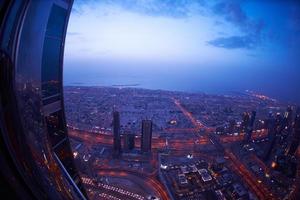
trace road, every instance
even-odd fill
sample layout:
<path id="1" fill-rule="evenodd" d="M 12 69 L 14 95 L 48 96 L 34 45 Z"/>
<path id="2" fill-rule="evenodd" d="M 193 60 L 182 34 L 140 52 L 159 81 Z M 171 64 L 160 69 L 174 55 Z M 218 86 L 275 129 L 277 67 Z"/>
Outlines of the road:
<path id="1" fill-rule="evenodd" d="M 170 199 L 163 185 L 158 181 L 156 179 L 154 176 L 148 176 L 147 174 L 141 173 L 134 171 L 127 170 L 121 169 L 103 168 L 99 168 L 98 174 L 102 176 L 107 176 L 122 177 L 126 177 L 131 176 L 130 180 L 135 181 L 137 181 L 137 184 L 145 184 L 145 188 L 146 187 L 153 189 L 159 195 L 162 200 L 168 200 Z"/>
<path id="2" fill-rule="evenodd" d="M 229 165 L 232 171 L 233 171 L 240 176 L 240 177 L 248 186 L 255 194 L 259 199 L 271 199 L 269 200 L 276 199 L 270 194 L 272 194 L 269 190 L 262 182 L 258 182 L 258 180 L 247 168 L 230 150 L 224 147 L 219 138 L 212 134 L 210 137 L 213 141 L 214 143 L 217 147 L 219 151 L 223 151 L 225 156 L 229 158 Z"/>
<path id="3" fill-rule="evenodd" d="M 234 136 L 217 136 L 213 133 L 215 128 L 207 127 L 198 120 L 187 110 L 183 107 L 178 99 L 172 98 L 176 106 L 193 125 L 193 128 L 175 128 L 163 130 L 168 133 L 193 133 L 196 137 L 181 139 L 172 138 L 168 139 L 168 148 L 171 149 L 180 154 L 183 152 L 189 151 L 195 145 L 203 145 L 212 144 L 216 146 L 219 152 L 223 152 L 225 156 L 229 158 L 229 165 L 232 170 L 241 177 L 241 178 L 255 194 L 260 199 L 275 199 L 271 194 L 267 187 L 263 183 L 259 183 L 258 180 L 236 156 L 222 144 L 227 143 L 231 143 L 243 141 L 245 134 Z M 128 176 L 143 177 L 146 184 L 150 187 L 155 189 L 161 196 L 163 200 L 169 199 L 164 186 L 155 178 L 156 172 L 151 175 L 147 174 L 141 174 L 141 172 L 133 171 L 125 169 L 105 168 L 101 167 L 97 170 L 103 175 L 108 174 L 116 176 Z M 69 137 L 81 140 L 90 145 L 102 144 L 111 146 L 113 143 L 113 137 L 111 133 L 92 133 L 69 128 Z M 166 148 L 166 139 L 155 137 L 152 140 L 152 148 L 155 150 Z M 267 138 L 268 133 L 265 129 L 252 133 L 252 139 Z M 140 147 L 141 140 L 140 136 L 136 136 L 135 141 L 136 147 Z M 200 135 L 198 131 L 203 130 L 204 134 Z M 264 169 L 267 170 L 267 169 L 264 165 Z"/>
<path id="4" fill-rule="evenodd" d="M 81 140 L 85 142 L 85 144 L 94 145 L 98 144 L 107 145 L 112 145 L 113 143 L 113 135 L 102 134 L 96 133 L 92 133 L 85 131 L 69 129 L 68 132 L 69 136 L 72 138 Z M 196 140 L 192 138 L 182 139 L 174 139 L 170 138 L 172 139 L 168 139 L 168 149 L 185 150 L 190 149 L 195 143 L 195 142 L 199 145 L 204 145 L 209 144 L 209 142 L 208 138 L 199 138 L 199 139 L 195 141 Z M 166 140 L 163 138 L 152 138 L 152 148 L 155 149 L 162 149 L 166 147 Z M 137 148 L 139 148 L 141 139 L 139 135 L 138 137 L 135 138 L 135 144 Z"/>
<path id="5" fill-rule="evenodd" d="M 193 115 L 184 108 L 181 104 L 179 100 L 173 99 L 175 104 L 191 122 L 194 125 L 197 132 L 201 129 L 205 129 L 205 138 L 209 137 L 212 142 L 217 148 L 220 152 L 224 152 L 225 156 L 229 157 L 231 169 L 240 176 L 253 192 L 261 199 L 275 199 L 271 194 L 271 193 L 262 183 L 258 184 L 256 177 L 252 175 L 242 162 L 240 162 L 232 152 L 224 147 L 222 143 L 234 142 L 238 142 L 244 140 L 244 134 L 236 136 L 220 136 L 221 139 L 217 138 L 214 134 L 209 134 L 214 129 L 204 126 L 200 121 L 195 119 Z M 265 131 L 261 132 L 257 132 L 253 133 L 253 139 L 257 139 L 261 137 L 266 137 L 268 133 Z"/>

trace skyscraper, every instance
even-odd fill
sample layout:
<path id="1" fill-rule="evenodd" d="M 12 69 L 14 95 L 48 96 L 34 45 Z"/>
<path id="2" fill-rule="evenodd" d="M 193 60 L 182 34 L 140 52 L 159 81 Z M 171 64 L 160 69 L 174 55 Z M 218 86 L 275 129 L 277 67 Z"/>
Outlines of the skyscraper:
<path id="1" fill-rule="evenodd" d="M 152 121 L 150 120 L 143 120 L 142 123 L 142 129 L 141 146 L 141 151 L 145 153 L 147 153 L 151 152 L 151 148 L 152 132 Z"/>
<path id="2" fill-rule="evenodd" d="M 121 146 L 120 129 L 120 116 L 118 111 L 114 111 L 113 114 L 113 136 L 114 134 L 113 141 L 113 153 L 114 157 L 119 157 L 121 153 Z"/>
<path id="3" fill-rule="evenodd" d="M 267 119 L 268 129 L 268 135 L 269 141 L 265 148 L 265 150 L 263 158 L 265 161 L 269 160 L 274 147 L 276 143 L 276 128 L 275 121 L 274 117 L 270 114 L 268 121 Z"/>
<path id="4" fill-rule="evenodd" d="M 256 111 L 252 111 L 252 112 L 249 124 L 246 130 L 246 133 L 245 142 L 249 142 L 251 139 L 252 134 L 253 130 L 254 123 L 256 115 Z"/>
<path id="5" fill-rule="evenodd" d="M 300 140 L 300 114 L 297 114 L 296 119 L 295 117 L 294 127 L 294 131 L 293 135 L 292 142 L 288 151 L 288 154 L 292 156 L 294 155 L 298 148 Z"/>
<path id="6" fill-rule="evenodd" d="M 290 130 L 293 121 L 292 117 L 293 115 L 293 111 L 291 106 L 289 106 L 284 114 L 284 121 L 283 125 L 285 126 Z"/>
<path id="7" fill-rule="evenodd" d="M 125 150 L 130 150 L 134 149 L 135 145 L 135 140 L 134 142 L 135 136 L 134 134 L 127 134 L 129 133 L 123 135 L 124 137 L 124 146 L 123 146 Z"/>
<path id="8" fill-rule="evenodd" d="M 250 116 L 248 112 L 244 112 L 243 115 L 243 120 L 241 126 L 241 132 L 247 131 L 246 130 L 249 124 Z"/>

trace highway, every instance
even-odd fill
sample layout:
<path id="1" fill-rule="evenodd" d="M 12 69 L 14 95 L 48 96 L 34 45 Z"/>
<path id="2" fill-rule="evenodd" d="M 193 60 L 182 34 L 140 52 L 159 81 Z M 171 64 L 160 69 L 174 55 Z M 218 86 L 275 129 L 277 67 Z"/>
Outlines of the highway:
<path id="1" fill-rule="evenodd" d="M 99 173 L 103 175 L 108 174 L 112 175 L 112 171 L 114 176 L 119 177 L 117 176 L 123 174 L 123 176 L 127 176 L 130 175 L 135 176 L 136 179 L 143 179 L 149 188 L 155 189 L 162 199 L 163 200 L 168 200 L 170 199 L 164 187 L 160 182 L 156 180 L 155 176 L 148 176 L 147 174 L 129 170 L 119 169 L 113 169 L 113 170 L 110 168 L 106 169 L 100 168 L 99 171 Z"/>
<path id="2" fill-rule="evenodd" d="M 75 139 L 84 141 L 86 144 L 93 145 L 99 144 L 106 145 L 112 145 L 113 143 L 113 135 L 94 133 L 89 132 L 85 131 L 70 129 L 69 127 L 68 133 L 70 137 Z M 195 142 L 199 145 L 204 145 L 209 144 L 210 141 L 206 138 L 199 138 L 199 139 L 195 141 L 196 140 L 192 138 L 186 139 L 174 139 L 170 138 L 172 139 L 168 139 L 168 149 L 185 150 L 190 149 L 195 143 Z M 166 140 L 163 138 L 152 138 L 152 148 L 155 149 L 161 149 L 166 147 Z M 137 148 L 139 148 L 141 139 L 139 136 L 135 138 L 135 144 Z"/>
<path id="3" fill-rule="evenodd" d="M 223 146 L 223 142 L 233 142 L 242 141 L 244 138 L 244 134 L 237 136 L 239 137 L 233 136 L 227 136 L 219 138 L 214 134 L 208 134 L 210 133 L 212 129 L 204 126 L 201 122 L 197 121 L 190 112 L 189 112 L 180 104 L 179 100 L 174 99 L 174 102 L 178 108 L 182 111 L 187 118 L 191 120 L 191 121 L 197 129 L 200 128 L 205 128 L 206 130 L 206 134 L 219 150 L 220 152 L 224 152 L 225 156 L 229 158 L 231 169 L 241 177 L 241 178 L 248 186 L 259 198 L 260 199 L 275 199 L 272 195 L 272 194 L 263 183 L 258 183 L 256 178 L 245 166 L 229 149 L 227 149 Z M 261 132 L 256 132 L 252 134 L 252 138 L 266 137 L 268 133 L 266 132 L 268 131 L 259 131 Z"/>
<path id="4" fill-rule="evenodd" d="M 168 200 L 170 199 L 163 185 L 158 181 L 157 181 L 155 176 L 150 176 L 146 174 L 134 171 L 114 168 L 98 168 L 97 170 L 99 175 L 102 176 L 117 177 L 126 178 L 134 182 L 138 185 L 142 186 L 148 190 L 155 190 L 151 192 L 149 191 L 147 192 L 153 193 L 161 198 L 161 200 Z M 87 185 L 92 186 L 100 191 L 105 192 L 109 194 L 111 194 L 115 197 L 119 198 L 124 199 L 124 198 L 129 200 L 134 199 L 142 199 L 140 200 L 147 199 L 142 196 L 136 193 L 127 191 L 126 187 L 122 188 L 119 188 L 115 186 L 111 186 L 108 184 L 103 183 L 99 183 L 95 184 L 92 180 L 92 179 L 84 177 L 83 182 Z"/>
<path id="5" fill-rule="evenodd" d="M 233 171 L 240 175 L 241 179 L 242 177 L 243 179 L 251 189 L 259 198 L 260 199 L 276 199 L 276 198 L 272 196 L 272 194 L 263 183 L 259 183 L 258 180 L 246 167 L 233 153 L 228 150 L 226 150 L 225 153 L 225 155 L 229 157 L 230 160 L 232 165 L 231 166 Z"/>

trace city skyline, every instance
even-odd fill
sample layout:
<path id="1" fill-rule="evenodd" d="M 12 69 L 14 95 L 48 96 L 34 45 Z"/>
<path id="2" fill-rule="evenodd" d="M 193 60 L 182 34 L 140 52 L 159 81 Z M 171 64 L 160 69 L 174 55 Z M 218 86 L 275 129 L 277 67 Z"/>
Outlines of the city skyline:
<path id="1" fill-rule="evenodd" d="M 69 134 L 85 186 L 93 191 L 90 194 L 92 198 L 98 199 L 97 192 L 101 192 L 107 199 L 116 198 L 137 199 L 149 199 L 152 195 L 154 199 L 174 200 L 199 199 L 272 199 L 297 199 L 297 192 L 292 192 L 291 188 L 298 184 L 299 176 L 299 129 L 300 125 L 299 107 L 287 104 L 262 95 L 251 92 L 247 94 L 217 95 L 131 88 L 75 86 L 65 86 L 65 103 Z M 86 155 L 85 146 L 91 149 L 89 155 L 96 160 L 91 165 L 99 174 L 94 176 L 84 169 L 80 156 Z M 104 192 L 111 187 L 114 192 Z M 130 188 L 138 183 L 140 187 Z"/>

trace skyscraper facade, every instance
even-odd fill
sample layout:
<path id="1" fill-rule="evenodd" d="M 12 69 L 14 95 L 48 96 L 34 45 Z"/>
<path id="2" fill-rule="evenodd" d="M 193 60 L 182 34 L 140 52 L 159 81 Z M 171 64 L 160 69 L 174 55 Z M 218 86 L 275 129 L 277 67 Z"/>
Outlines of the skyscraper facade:
<path id="1" fill-rule="evenodd" d="M 150 120 L 143 120 L 142 123 L 142 129 L 141 146 L 141 150 L 142 152 L 147 153 L 151 152 L 152 129 L 152 121 Z"/>
<path id="2" fill-rule="evenodd" d="M 127 133 L 127 134 L 122 135 L 124 136 L 124 149 L 127 150 L 133 150 L 135 147 L 135 136 L 136 135 L 132 134 Z"/>
<path id="3" fill-rule="evenodd" d="M 114 111 L 113 114 L 113 136 L 114 134 L 113 141 L 113 153 L 114 157 L 119 157 L 121 153 L 121 145 L 120 128 L 120 115 L 118 111 Z"/>
<path id="4" fill-rule="evenodd" d="M 246 130 L 246 133 L 245 142 L 248 142 L 249 143 L 251 139 L 253 130 L 254 123 L 256 116 L 256 111 L 252 111 L 252 112 L 251 116 L 250 121 Z"/>
<path id="5" fill-rule="evenodd" d="M 296 118 L 295 116 L 294 129 L 293 135 L 292 142 L 288 151 L 288 154 L 292 156 L 295 155 L 296 152 L 298 148 L 300 141 L 300 114 L 297 114 Z"/>
<path id="6" fill-rule="evenodd" d="M 250 116 L 248 112 L 244 112 L 242 117 L 243 119 L 242 123 L 241 124 L 241 132 L 247 131 L 246 130 L 249 124 Z"/>

